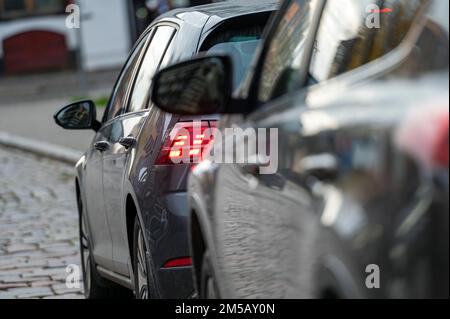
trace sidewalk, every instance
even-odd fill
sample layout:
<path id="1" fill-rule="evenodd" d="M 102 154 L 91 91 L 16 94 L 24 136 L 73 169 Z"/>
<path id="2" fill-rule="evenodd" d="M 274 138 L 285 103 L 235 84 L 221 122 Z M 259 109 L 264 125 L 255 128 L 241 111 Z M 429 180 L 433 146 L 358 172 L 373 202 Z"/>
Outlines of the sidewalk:
<path id="1" fill-rule="evenodd" d="M 90 92 L 84 94 L 80 91 L 81 87 L 80 82 L 80 74 L 75 71 L 70 71 L 20 76 L 0 76 L 0 107 L 7 105 L 18 104 L 39 100 L 60 99 L 62 98 L 71 99 L 92 93 L 109 95 L 118 76 L 119 69 L 85 73 L 86 86 Z"/>
<path id="2" fill-rule="evenodd" d="M 53 145 L 80 153 L 87 149 L 93 136 L 93 131 L 66 131 L 60 128 L 54 123 L 53 115 L 59 108 L 72 102 L 76 99 L 85 98 L 81 95 L 78 74 L 73 72 L 65 72 L 40 75 L 31 75 L 19 77 L 0 77 L 0 134 L 3 140 L 7 139 L 12 136 L 11 141 L 2 144 L 13 147 L 16 140 L 20 141 L 22 145 L 37 144 L 29 150 L 33 152 L 37 148 L 48 144 L 51 151 Z M 88 73 L 89 85 L 89 91 L 86 96 L 93 99 L 108 98 L 117 77 L 118 70 Z M 98 118 L 102 115 L 104 110 L 102 107 L 98 107 Z M 29 141 L 21 139 L 23 138 L 30 139 Z"/>
<path id="3" fill-rule="evenodd" d="M 78 218 L 76 206 L 73 171 L 73 167 L 59 162 L 40 158 L 27 153 L 0 148 L 0 283 L 0 299 L 29 298 L 80 299 L 84 297 L 81 290 L 81 281 L 80 288 L 70 289 L 66 285 L 67 274 L 66 270 L 69 265 L 80 268 L 78 225 Z"/>
<path id="4" fill-rule="evenodd" d="M 76 150 L 82 151 L 86 150 L 93 136 L 93 131 L 66 131 L 56 125 L 53 119 L 53 114 L 62 106 L 68 103 L 69 99 L 56 99 L 52 100 L 25 103 L 0 107 L 0 131 L 9 133 L 31 139 L 57 145 Z"/>

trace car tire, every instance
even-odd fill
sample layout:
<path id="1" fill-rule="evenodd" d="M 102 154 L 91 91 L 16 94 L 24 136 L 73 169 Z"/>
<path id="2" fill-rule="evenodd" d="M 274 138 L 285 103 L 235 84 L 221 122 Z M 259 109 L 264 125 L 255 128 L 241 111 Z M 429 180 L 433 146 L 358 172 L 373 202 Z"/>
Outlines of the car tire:
<path id="1" fill-rule="evenodd" d="M 217 283 L 212 269 L 210 257 L 207 250 L 203 256 L 203 263 L 202 261 L 199 295 L 199 299 L 220 299 L 220 295 L 217 287 Z"/>
<path id="2" fill-rule="evenodd" d="M 130 290 L 108 281 L 100 276 L 96 268 L 95 262 L 92 258 L 91 248 L 89 234 L 87 230 L 87 225 L 84 218 L 82 199 L 78 199 L 79 215 L 79 226 L 80 248 L 80 253 L 83 276 L 84 294 L 86 299 L 115 299 L 128 298 L 132 297 L 132 292 Z"/>
<path id="3" fill-rule="evenodd" d="M 153 264 L 149 257 L 148 250 L 142 227 L 137 216 L 136 216 L 134 225 L 133 248 L 133 263 L 134 275 L 135 297 L 137 299 L 158 299 L 160 298 L 155 281 Z"/>

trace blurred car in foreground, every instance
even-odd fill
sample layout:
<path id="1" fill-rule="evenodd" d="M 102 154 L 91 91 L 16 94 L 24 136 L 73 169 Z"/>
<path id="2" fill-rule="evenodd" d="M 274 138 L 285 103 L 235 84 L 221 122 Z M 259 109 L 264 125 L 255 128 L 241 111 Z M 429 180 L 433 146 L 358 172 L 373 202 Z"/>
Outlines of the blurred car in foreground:
<path id="1" fill-rule="evenodd" d="M 218 133 L 234 126 L 247 133 L 232 137 L 236 142 L 227 143 L 228 136 L 205 153 L 203 160 L 193 170 L 189 180 L 190 232 L 196 285 L 201 298 L 449 298 L 449 157 L 449 91 L 448 87 L 449 3 L 445 1 L 383 1 L 385 7 L 377 7 L 378 1 L 342 0 L 287 0 L 283 4 L 261 51 L 259 59 L 238 95 L 231 96 L 231 61 L 227 56 L 203 57 L 164 69 L 155 76 L 152 100 L 163 110 L 184 115 L 224 113 L 218 126 Z M 233 158 L 238 148 L 248 150 L 247 161 L 224 164 L 216 161 L 219 151 L 223 157 Z M 196 95 L 195 103 L 186 104 L 180 98 L 179 87 Z M 271 129 L 270 134 L 257 136 L 258 148 L 252 147 L 251 131 Z M 274 174 L 262 174 L 271 165 L 278 168 Z M 199 88 L 202 76 L 210 81 Z M 201 74 L 195 73 L 199 69 L 208 70 Z M 171 85 L 175 76 L 178 86 Z"/>
<path id="2" fill-rule="evenodd" d="M 193 286 L 190 253 L 188 243 L 187 178 L 191 163 L 174 165 L 171 159 L 177 156 L 169 151 L 172 143 L 185 143 L 185 140 L 172 141 L 179 130 L 191 130 L 191 123 L 179 116 L 173 116 L 159 111 L 150 101 L 150 89 L 154 73 L 160 68 L 182 59 L 187 59 L 201 52 L 208 54 L 221 52 L 230 54 L 235 58 L 234 83 L 238 84 L 249 65 L 259 42 L 265 25 L 273 11 L 278 7 L 278 2 L 273 0 L 247 1 L 231 6 L 225 3 L 171 11 L 155 21 L 139 39 L 119 77 L 101 122 L 96 121 L 95 106 L 92 101 L 83 101 L 62 108 L 55 116 L 56 123 L 66 129 L 93 129 L 96 133 L 91 146 L 76 166 L 76 193 L 79 207 L 81 248 L 85 293 L 87 298 L 98 298 L 128 296 L 133 289 L 137 298 L 180 298 L 193 296 Z M 215 124 L 216 117 L 205 117 L 200 119 L 205 128 Z"/>

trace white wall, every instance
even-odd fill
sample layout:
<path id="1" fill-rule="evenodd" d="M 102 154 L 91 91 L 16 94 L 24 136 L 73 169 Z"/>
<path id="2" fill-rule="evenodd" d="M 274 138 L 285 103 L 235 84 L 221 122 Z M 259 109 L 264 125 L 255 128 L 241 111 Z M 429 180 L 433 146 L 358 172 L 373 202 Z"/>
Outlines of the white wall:
<path id="1" fill-rule="evenodd" d="M 130 38 L 130 26 L 128 17 L 126 4 L 127 0 L 80 0 L 76 2 L 80 5 L 82 15 L 87 17 L 82 23 L 83 49 L 84 67 L 88 70 L 93 70 L 119 66 L 123 64 L 129 53 L 131 47 Z"/>
<path id="2" fill-rule="evenodd" d="M 125 61 L 129 53 L 131 47 L 130 38 L 130 27 L 127 9 L 127 0 L 79 0 L 76 2 L 80 5 L 82 16 L 86 17 L 81 26 L 81 30 L 83 39 L 83 51 L 84 69 L 92 71 L 93 70 L 105 69 L 121 66 Z M 34 30 L 42 30 L 58 32 L 66 35 L 67 43 L 69 49 L 73 50 L 78 47 L 77 38 L 75 29 L 68 29 L 65 24 L 66 16 L 61 15 L 59 16 L 47 16 L 13 20 L 4 22 L 0 22 L 0 59 L 3 55 L 3 49 L 1 44 L 3 40 L 13 35 L 27 31 Z"/>

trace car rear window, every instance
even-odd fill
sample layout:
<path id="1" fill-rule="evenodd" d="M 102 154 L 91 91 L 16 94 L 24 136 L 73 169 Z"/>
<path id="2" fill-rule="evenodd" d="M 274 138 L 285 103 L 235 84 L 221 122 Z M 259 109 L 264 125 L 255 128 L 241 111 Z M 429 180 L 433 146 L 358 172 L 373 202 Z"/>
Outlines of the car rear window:
<path id="1" fill-rule="evenodd" d="M 250 66 L 259 45 L 260 44 L 264 26 L 256 26 L 230 30 L 224 30 L 216 32 L 207 38 L 202 47 L 201 52 L 209 55 L 222 54 L 228 55 L 232 58 L 233 64 L 234 86 L 235 90 L 240 85 Z"/>

